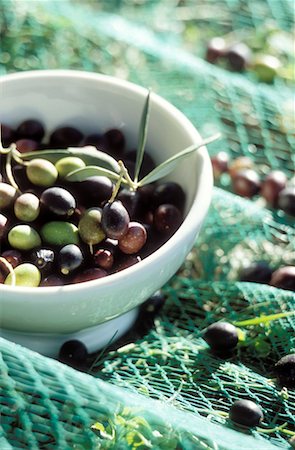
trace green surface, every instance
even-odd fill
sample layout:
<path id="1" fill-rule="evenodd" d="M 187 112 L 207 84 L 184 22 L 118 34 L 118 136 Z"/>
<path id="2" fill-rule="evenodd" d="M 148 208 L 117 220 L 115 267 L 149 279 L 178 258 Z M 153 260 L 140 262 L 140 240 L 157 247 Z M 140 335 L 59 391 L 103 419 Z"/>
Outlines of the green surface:
<path id="1" fill-rule="evenodd" d="M 200 334 L 207 325 L 222 318 L 233 322 L 295 310 L 295 293 L 261 285 L 236 282 L 240 270 L 252 261 L 265 260 L 275 269 L 284 265 L 295 265 L 295 242 L 294 219 L 279 212 L 268 210 L 260 200 L 248 201 L 232 194 L 228 179 L 224 177 L 215 189 L 211 208 L 207 220 L 194 248 L 179 272 L 164 288 L 167 298 L 164 310 L 158 316 L 154 326 L 143 338 L 134 340 L 129 346 L 104 354 L 92 369 L 92 378 L 1 339 L 0 387 L 1 403 L 0 448 L 4 450 L 12 448 L 110 448 L 119 449 L 136 448 L 133 442 L 146 442 L 137 448 L 154 448 L 247 449 L 290 448 L 289 440 L 295 432 L 295 392 L 279 388 L 273 378 L 273 365 L 282 356 L 295 350 L 295 316 L 288 316 L 260 325 L 241 327 L 246 336 L 233 356 L 225 361 L 213 358 Z M 73 68 L 115 75 L 151 88 L 174 104 L 190 118 L 204 137 L 221 130 L 223 138 L 208 148 L 212 154 L 225 149 L 231 156 L 250 155 L 262 176 L 272 168 L 283 169 L 290 179 L 294 169 L 294 81 L 280 77 L 276 79 L 274 85 L 258 84 L 251 74 L 235 74 L 209 64 L 203 60 L 205 42 L 209 37 L 237 31 L 251 37 L 261 35 L 270 26 L 291 36 L 294 29 L 293 0 L 201 0 L 196 8 L 195 1 L 157 0 L 143 1 L 50 1 L 1 0 L 1 20 L 0 73 L 31 69 Z M 263 408 L 264 422 L 249 435 L 232 429 L 226 417 L 231 404 L 238 398 L 250 398 Z M 109 438 L 95 435 L 89 426 L 95 422 L 102 424 L 110 432 Z M 292 64 L 291 54 L 285 54 L 284 65 Z M 169 446 L 160 437 L 155 430 L 161 435 L 170 436 Z M 129 435 L 130 427 L 139 432 Z M 156 401 L 151 406 L 149 396 Z"/>

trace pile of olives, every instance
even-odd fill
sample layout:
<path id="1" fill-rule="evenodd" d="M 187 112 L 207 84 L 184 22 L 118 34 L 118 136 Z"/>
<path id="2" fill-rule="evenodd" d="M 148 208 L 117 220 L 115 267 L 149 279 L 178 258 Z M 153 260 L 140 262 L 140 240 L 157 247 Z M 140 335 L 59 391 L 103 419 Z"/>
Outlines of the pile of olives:
<path id="1" fill-rule="evenodd" d="M 227 153 L 222 151 L 211 157 L 215 181 L 224 173 L 230 174 L 233 192 L 239 195 L 248 198 L 252 198 L 260 194 L 265 200 L 268 206 L 272 208 L 281 210 L 291 216 L 295 216 L 295 186 L 292 180 L 288 180 L 285 173 L 278 170 L 270 171 L 262 181 L 255 168 L 253 161 L 249 158 L 245 156 L 238 157 L 231 161 Z"/>
<path id="2" fill-rule="evenodd" d="M 248 71 L 254 74 L 258 81 L 270 84 L 273 83 L 276 77 L 282 77 L 282 63 L 278 57 L 267 53 L 253 54 L 253 52 L 249 45 L 240 40 L 235 40 L 230 42 L 222 37 L 213 37 L 207 44 L 205 58 L 210 63 L 220 65 L 231 71 L 240 72 Z"/>
<path id="3" fill-rule="evenodd" d="M 185 200 L 185 193 L 179 185 L 173 182 L 152 183 L 133 190 L 123 185 L 117 185 L 115 181 L 104 175 L 87 176 L 79 181 L 67 181 L 68 174 L 87 165 L 82 157 L 65 156 L 54 162 L 40 156 L 39 150 L 81 147 L 91 145 L 116 159 L 122 160 L 130 175 L 134 175 L 136 156 L 136 150 L 127 151 L 125 136 L 120 129 L 110 129 L 103 133 L 84 136 L 81 131 L 70 126 L 65 126 L 55 129 L 44 143 L 45 130 L 44 125 L 36 119 L 24 120 L 15 130 L 6 124 L 1 126 L 2 142 L 4 149 L 14 143 L 19 153 L 22 157 L 8 165 L 8 153 L 1 153 L 0 204 L 0 236 L 1 242 L 0 283 L 11 284 L 14 276 L 16 286 L 55 286 L 82 282 L 104 277 L 137 263 L 156 250 L 172 236 L 182 223 Z M 155 167 L 154 160 L 145 153 L 139 176 L 143 177 Z M 38 151 L 37 156 L 26 159 L 26 153 Z"/>

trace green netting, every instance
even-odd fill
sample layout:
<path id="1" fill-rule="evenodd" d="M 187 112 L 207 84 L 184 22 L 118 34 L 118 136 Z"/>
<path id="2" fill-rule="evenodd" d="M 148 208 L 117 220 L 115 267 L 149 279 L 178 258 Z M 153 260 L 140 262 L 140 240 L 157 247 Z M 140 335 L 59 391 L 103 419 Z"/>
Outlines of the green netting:
<path id="1" fill-rule="evenodd" d="M 236 282 L 241 269 L 253 261 L 265 260 L 275 269 L 284 265 L 295 265 L 294 219 L 280 212 L 267 209 L 261 200 L 249 201 L 233 195 L 228 178 L 224 176 L 214 191 L 212 205 L 205 224 L 195 246 L 178 273 L 163 289 L 168 298 L 165 307 L 157 317 L 153 328 L 142 338 L 130 336 L 128 345 L 113 351 L 106 350 L 92 368 L 90 377 L 1 339 L 0 388 L 1 403 L 0 448 L 4 450 L 12 448 L 109 448 L 122 449 L 133 448 L 140 436 L 128 432 L 142 426 L 147 440 L 153 448 L 178 449 L 247 449 L 290 448 L 289 439 L 295 431 L 295 391 L 280 388 L 273 378 L 273 365 L 282 356 L 295 350 L 295 325 L 293 315 L 263 325 L 241 327 L 246 336 L 232 357 L 226 360 L 213 357 L 201 336 L 201 331 L 209 324 L 220 319 L 236 322 L 265 315 L 293 311 L 295 306 L 295 293 L 261 285 Z M 263 34 L 265 22 L 291 34 L 294 29 L 294 4 L 292 0 L 201 0 L 165 0 L 55 1 L 1 0 L 0 5 L 0 73 L 31 69 L 60 68 L 81 69 L 111 74 L 148 86 L 180 108 L 198 128 L 203 136 L 221 130 L 223 137 L 208 149 L 213 154 L 222 149 L 234 155 L 249 155 L 263 176 L 271 168 L 283 169 L 290 178 L 294 175 L 294 85 L 278 79 L 273 86 L 254 83 L 249 75 L 237 75 L 206 63 L 202 58 L 202 44 L 211 36 L 242 30 L 247 34 Z M 232 429 L 226 418 L 230 405 L 238 398 L 249 398 L 261 405 L 265 418 L 260 428 L 253 431 L 252 436 Z M 95 436 L 89 427 L 95 420 L 116 431 L 109 439 Z M 162 442 L 155 430 L 171 439 Z M 137 448 L 149 448 L 146 442 Z"/>

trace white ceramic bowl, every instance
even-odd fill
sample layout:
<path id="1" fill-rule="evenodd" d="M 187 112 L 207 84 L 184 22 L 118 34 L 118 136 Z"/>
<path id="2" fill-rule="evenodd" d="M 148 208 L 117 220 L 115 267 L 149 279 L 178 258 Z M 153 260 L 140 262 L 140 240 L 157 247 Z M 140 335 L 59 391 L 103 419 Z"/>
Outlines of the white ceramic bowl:
<path id="1" fill-rule="evenodd" d="M 29 288 L 0 285 L 0 306 L 1 326 L 5 333 L 63 335 L 68 336 L 118 317 L 138 306 L 168 281 L 181 265 L 194 243 L 209 207 L 213 182 L 211 164 L 205 146 L 184 161 L 168 178 L 180 183 L 186 193 L 187 199 L 185 210 L 186 216 L 184 222 L 170 240 L 154 253 L 139 263 L 120 272 L 98 280 L 60 287 Z M 143 88 L 125 81 L 102 75 L 85 72 L 61 70 L 16 73 L 0 77 L 0 121 L 16 127 L 23 119 L 35 117 L 43 121 L 49 133 L 57 126 L 67 125 L 76 126 L 86 134 L 106 130 L 112 127 L 119 127 L 125 134 L 129 148 L 136 147 L 140 119 L 147 91 Z M 178 110 L 156 94 L 152 94 L 147 150 L 158 164 L 177 152 L 194 143 L 200 142 L 200 135 L 188 119 Z"/>

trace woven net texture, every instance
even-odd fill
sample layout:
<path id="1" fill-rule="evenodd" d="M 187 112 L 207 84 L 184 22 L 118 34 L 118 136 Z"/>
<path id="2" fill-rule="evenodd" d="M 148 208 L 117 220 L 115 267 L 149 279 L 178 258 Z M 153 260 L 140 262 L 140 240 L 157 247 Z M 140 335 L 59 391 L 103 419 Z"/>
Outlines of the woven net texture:
<path id="1" fill-rule="evenodd" d="M 211 208 L 201 233 L 181 269 L 162 289 L 167 299 L 163 308 L 157 315 L 151 328 L 143 337 L 135 338 L 122 347 L 105 350 L 92 364 L 87 375 L 1 339 L 0 386 L 0 448 L 59 449 L 109 448 L 122 449 L 252 449 L 291 448 L 290 440 L 295 434 L 295 391 L 279 387 L 273 375 L 274 364 L 284 355 L 295 352 L 295 317 L 291 314 L 295 306 L 295 293 L 261 284 L 238 282 L 240 270 L 259 259 L 268 262 L 272 269 L 295 264 L 295 238 L 294 219 L 281 212 L 267 208 L 261 199 L 247 200 L 233 194 L 228 176 L 223 176 L 215 187 Z M 277 78 L 272 86 L 257 82 L 251 75 L 232 73 L 203 61 L 202 44 L 210 37 L 240 31 L 247 35 L 264 37 L 263 30 L 271 26 L 286 34 L 294 32 L 294 4 L 292 0 L 205 0 L 199 1 L 154 0 L 56 1 L 0 0 L 0 74 L 32 69 L 67 68 L 99 72 L 117 76 L 150 87 L 184 112 L 204 137 L 220 130 L 222 138 L 207 149 L 213 155 L 223 149 L 233 157 L 241 155 L 250 156 L 262 177 L 272 169 L 282 169 L 290 179 L 294 174 L 294 95 L 292 82 Z M 213 356 L 202 337 L 202 329 L 220 319 L 236 324 L 240 328 L 241 338 L 236 353 L 225 359 Z M 246 398 L 259 404 L 265 415 L 260 427 L 250 432 L 237 428 L 228 421 L 229 408 L 235 400 Z M 98 422 L 96 434 L 89 427 Z M 286 66 L 293 63 L 286 55 Z M 269 315 L 281 314 L 273 321 Z"/>

